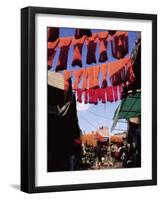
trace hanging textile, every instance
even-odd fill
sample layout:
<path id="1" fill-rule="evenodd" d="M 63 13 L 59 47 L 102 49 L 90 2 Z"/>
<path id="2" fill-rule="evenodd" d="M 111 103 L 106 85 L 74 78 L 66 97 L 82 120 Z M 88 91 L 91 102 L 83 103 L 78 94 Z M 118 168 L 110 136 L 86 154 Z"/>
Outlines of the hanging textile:
<path id="1" fill-rule="evenodd" d="M 133 71 L 132 62 L 130 57 L 125 57 L 127 58 L 124 58 L 114 62 L 109 62 L 107 65 L 108 70 L 108 74 L 110 78 L 111 84 L 114 85 L 122 85 L 120 84 L 127 81 L 132 82 L 135 80 L 135 76 Z"/>
<path id="2" fill-rule="evenodd" d="M 99 88 L 99 79 L 100 67 L 98 66 L 94 66 L 93 69 L 93 88 Z"/>
<path id="3" fill-rule="evenodd" d="M 130 84 L 135 80 L 135 75 L 133 71 L 132 61 L 130 57 L 128 57 L 112 62 L 106 63 L 99 65 L 86 68 L 67 72 L 74 76 L 74 80 L 73 89 L 76 90 L 79 88 L 81 88 L 83 90 L 91 89 L 95 89 L 99 88 L 99 80 L 100 71 L 102 74 L 102 83 L 101 88 L 108 88 L 107 85 L 107 71 L 111 82 L 112 87 L 113 86 L 117 86 L 120 85 L 124 83 L 129 85 Z M 66 76 L 68 77 L 66 70 L 65 73 L 65 85 L 67 80 Z M 118 97 L 115 94 L 115 96 L 116 102 Z M 81 86 L 79 85 L 81 82 Z"/>
<path id="4" fill-rule="evenodd" d="M 108 60 L 107 51 L 107 47 L 108 41 L 107 40 L 108 36 L 108 32 L 106 31 L 107 32 L 102 32 L 98 33 L 99 45 L 99 62 L 104 62 Z"/>
<path id="5" fill-rule="evenodd" d="M 59 28 L 51 27 L 49 27 L 48 26 L 47 31 L 48 42 L 52 42 L 57 40 L 59 37 Z"/>
<path id="6" fill-rule="evenodd" d="M 102 83 L 101 88 L 106 88 L 108 86 L 106 78 L 107 78 L 107 63 L 103 63 L 105 64 L 101 64 L 102 80 Z"/>
<path id="7" fill-rule="evenodd" d="M 113 36 L 116 32 L 117 31 L 108 31 L 111 36 Z"/>
<path id="8" fill-rule="evenodd" d="M 107 101 L 112 102 L 113 102 L 114 98 L 113 100 L 113 88 L 114 87 L 110 86 L 105 89 Z"/>
<path id="9" fill-rule="evenodd" d="M 56 49 L 59 42 L 59 39 L 55 40 L 57 41 L 52 42 L 48 42 L 48 48 L 47 52 L 48 62 L 48 68 L 49 70 L 52 66 L 53 60 L 56 53 Z"/>
<path id="10" fill-rule="evenodd" d="M 88 102 L 89 97 L 88 99 L 89 95 L 88 97 L 89 91 L 90 90 L 85 90 L 84 93 L 84 102 L 86 105 L 89 101 Z"/>
<path id="11" fill-rule="evenodd" d="M 92 34 L 92 36 L 87 38 L 86 40 L 87 50 L 86 63 L 89 64 L 96 63 L 96 58 L 95 54 L 97 42 L 96 40 L 97 36 L 97 34 Z"/>
<path id="12" fill-rule="evenodd" d="M 74 78 L 74 80 L 73 89 L 76 90 L 78 89 L 78 86 L 80 82 L 83 72 L 83 69 L 79 69 L 81 70 L 76 70 L 73 72 Z"/>
<path id="13" fill-rule="evenodd" d="M 80 103 L 82 103 L 82 97 L 84 90 L 78 88 L 77 91 L 77 101 Z"/>
<path id="14" fill-rule="evenodd" d="M 82 50 L 86 36 L 81 37 L 83 38 L 77 39 L 73 39 L 72 44 L 74 47 L 74 51 L 72 63 L 72 67 L 73 66 L 79 65 L 77 66 L 82 67 Z"/>
<path id="15" fill-rule="evenodd" d="M 99 86 L 99 79 L 100 67 L 98 66 L 91 66 L 93 67 L 86 68 L 87 74 L 88 72 L 87 88 L 91 89 L 92 88 L 98 88 Z"/>
<path id="16" fill-rule="evenodd" d="M 58 61 L 55 71 L 58 71 L 66 69 L 67 67 L 68 54 L 70 45 L 72 41 L 72 37 L 67 37 L 65 38 L 60 38 L 60 41 L 58 46 L 60 47 L 60 52 Z"/>
<path id="17" fill-rule="evenodd" d="M 96 103 L 98 103 L 98 101 L 101 101 L 102 103 L 106 103 L 106 99 L 105 90 L 104 88 L 98 88 L 100 89 L 96 89 L 95 92 L 96 99 Z"/>
<path id="18" fill-rule="evenodd" d="M 118 87 L 119 97 L 121 101 L 123 97 L 123 87 L 124 86 L 120 85 Z"/>
<path id="19" fill-rule="evenodd" d="M 118 31 L 113 35 L 113 40 L 111 40 L 112 53 L 113 57 L 119 59 L 124 57 L 128 52 L 128 32 L 124 32 Z"/>
<path id="20" fill-rule="evenodd" d="M 94 83 L 94 79 L 93 75 L 94 75 L 93 71 L 93 67 L 89 67 L 87 68 L 86 68 L 88 75 L 87 85 L 87 89 L 89 89 L 93 88 Z"/>
<path id="21" fill-rule="evenodd" d="M 82 90 L 83 90 L 87 89 L 88 79 L 88 72 L 86 68 L 84 70 L 83 68 L 82 81 Z"/>
<path id="22" fill-rule="evenodd" d="M 113 91 L 114 101 L 117 101 L 118 99 L 118 86 L 113 86 Z"/>
<path id="23" fill-rule="evenodd" d="M 127 82 L 128 80 L 130 84 L 131 83 L 135 80 L 135 75 L 133 69 L 132 59 L 130 59 L 127 64 Z"/>
<path id="24" fill-rule="evenodd" d="M 88 92 L 89 97 L 88 102 L 88 103 L 93 104 L 97 103 L 96 102 L 95 95 L 95 91 L 92 87 L 92 89 L 89 89 Z"/>
<path id="25" fill-rule="evenodd" d="M 106 103 L 107 101 L 113 103 L 111 102 L 116 101 L 122 98 L 122 86 L 110 86 L 105 88 L 101 88 L 93 89 L 94 88 L 83 90 L 79 88 L 77 90 L 77 101 L 81 103 L 84 102 L 86 105 L 87 103 L 94 104 L 98 104 L 99 101 L 103 102 L 101 103 Z"/>
<path id="26" fill-rule="evenodd" d="M 75 38 L 78 39 L 85 35 L 85 36 L 89 37 L 92 36 L 91 30 L 89 29 L 81 29 L 77 28 L 75 31 Z"/>
<path id="27" fill-rule="evenodd" d="M 65 70 L 64 73 L 64 90 L 66 90 L 66 92 L 69 88 L 69 80 L 71 76 L 71 72 L 67 70 Z"/>

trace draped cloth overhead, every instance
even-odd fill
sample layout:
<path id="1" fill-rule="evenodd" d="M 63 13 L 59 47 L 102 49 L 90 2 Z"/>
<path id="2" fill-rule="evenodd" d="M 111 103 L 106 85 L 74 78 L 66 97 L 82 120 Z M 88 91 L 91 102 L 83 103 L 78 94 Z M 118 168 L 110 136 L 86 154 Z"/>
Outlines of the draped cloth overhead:
<path id="1" fill-rule="evenodd" d="M 52 66 L 53 60 L 55 56 L 56 52 L 56 49 L 59 42 L 59 39 L 55 40 L 57 41 L 52 42 L 48 42 L 48 50 L 47 54 L 48 64 L 48 68 L 49 70 Z"/>
<path id="2" fill-rule="evenodd" d="M 121 59 L 117 61 L 111 62 L 108 63 L 108 74 L 110 78 L 111 84 L 114 85 L 120 85 L 120 84 L 125 82 L 126 81 L 130 82 L 130 83 L 134 81 L 135 79 L 135 75 L 133 71 L 132 61 L 130 57 L 126 57 L 126 58 Z"/>
<path id="3" fill-rule="evenodd" d="M 72 41 L 72 37 L 68 37 L 64 38 L 60 38 L 60 41 L 58 47 L 59 45 L 60 51 L 59 57 L 58 61 L 55 71 L 58 71 L 63 70 L 67 68 L 68 54 L 70 45 Z"/>
<path id="4" fill-rule="evenodd" d="M 49 27 L 48 26 L 47 31 L 48 42 L 52 42 L 57 40 L 59 37 L 59 28 L 53 27 Z"/>
<path id="5" fill-rule="evenodd" d="M 96 63 L 96 56 L 95 54 L 97 42 L 97 34 L 92 34 L 92 36 L 87 38 L 86 37 L 87 50 L 86 63 L 89 64 Z"/>
<path id="6" fill-rule="evenodd" d="M 108 40 L 107 42 L 108 36 L 108 32 L 106 31 L 107 32 L 102 32 L 98 33 L 99 43 L 99 62 L 104 62 L 108 60 L 107 52 L 107 48 Z"/>
<path id="7" fill-rule="evenodd" d="M 82 88 L 83 90 L 87 89 L 88 79 L 88 72 L 86 68 L 83 69 L 82 82 Z"/>
<path id="8" fill-rule="evenodd" d="M 81 103 L 83 102 L 86 103 L 94 104 L 98 104 L 99 101 L 103 102 L 101 103 L 111 102 L 111 103 L 120 99 L 122 99 L 123 94 L 122 96 L 123 89 L 122 91 L 122 86 L 108 86 L 110 87 L 103 88 L 91 89 L 83 90 L 79 88 L 77 90 L 77 101 Z"/>
<path id="9" fill-rule="evenodd" d="M 101 64 L 101 65 L 100 69 L 101 67 L 102 77 L 102 86 L 100 87 L 104 88 L 107 87 L 108 83 L 107 85 L 107 79 L 106 81 L 107 77 L 107 63 Z"/>
<path id="10" fill-rule="evenodd" d="M 59 28 L 52 27 L 48 27 L 47 30 L 48 47 L 48 51 L 47 55 L 48 59 L 48 69 L 50 69 L 52 65 L 54 57 L 56 53 L 56 48 L 59 42 Z"/>
<path id="11" fill-rule="evenodd" d="M 113 39 L 111 41 L 112 53 L 113 57 L 119 59 L 124 57 L 128 52 L 128 32 L 117 31 L 112 37 Z"/>
<path id="12" fill-rule="evenodd" d="M 124 57 L 128 52 L 128 32 L 124 32 L 118 31 L 112 36 L 110 35 L 108 31 L 104 31 L 90 34 L 89 30 L 83 31 L 85 32 L 79 35 L 81 36 L 76 37 L 70 36 L 72 37 L 64 37 L 59 38 L 59 29 L 52 28 L 48 28 L 48 69 L 50 69 L 52 65 L 54 57 L 57 51 L 58 54 L 59 52 L 58 59 L 55 70 L 56 72 L 62 70 L 67 69 L 68 60 L 70 47 L 73 46 L 73 50 L 72 65 L 73 67 L 77 66 L 82 67 L 82 53 L 84 44 L 86 44 L 87 48 L 86 59 L 86 64 L 92 64 L 97 62 L 96 57 L 96 49 L 98 44 L 98 57 L 99 55 L 98 61 L 102 63 L 106 62 L 108 59 L 107 50 L 108 46 L 108 42 L 111 41 L 111 45 L 112 53 L 113 57 L 119 59 Z M 104 84 L 106 85 L 106 83 L 104 80 Z M 53 34 L 56 32 L 55 36 Z"/>
<path id="13" fill-rule="evenodd" d="M 74 66 L 79 65 L 77 66 L 82 67 L 82 50 L 86 36 L 83 36 L 82 38 L 75 40 L 77 39 L 73 39 L 72 42 L 73 47 L 74 45 L 74 51 L 73 55 L 72 66 Z"/>
<path id="14" fill-rule="evenodd" d="M 75 31 L 75 38 L 78 39 L 82 37 L 83 36 L 87 36 L 88 37 L 92 36 L 92 33 L 90 29 L 81 29 L 77 28 Z"/>
<path id="15" fill-rule="evenodd" d="M 76 90 L 78 88 L 80 80 L 83 74 L 83 69 L 79 70 L 75 70 L 73 73 L 74 77 L 75 81 L 74 79 L 73 89 Z"/>
<path id="16" fill-rule="evenodd" d="M 88 76 L 88 81 L 87 88 L 91 89 L 92 88 L 98 88 L 99 86 L 99 79 L 98 81 L 99 76 L 100 68 L 96 66 L 91 67 L 87 68 Z"/>
<path id="17" fill-rule="evenodd" d="M 65 70 L 64 73 L 64 90 L 68 90 L 69 88 L 69 80 L 71 76 L 71 71 Z"/>
<path id="18" fill-rule="evenodd" d="M 82 90 L 89 89 L 93 89 L 101 87 L 101 88 L 105 88 L 108 86 L 107 81 L 107 73 L 108 75 L 112 86 L 120 85 L 127 82 L 130 83 L 132 83 L 135 79 L 135 75 L 133 69 L 132 61 L 131 57 L 127 57 L 119 60 L 106 63 L 100 64 L 96 66 L 93 66 L 86 68 L 73 71 L 70 71 L 70 75 L 72 76 L 73 75 L 74 76 L 74 80 L 73 89 L 76 90 L 79 88 L 84 89 Z M 99 86 L 100 78 L 102 77 L 102 82 L 101 86 Z M 65 76 L 65 85 L 66 83 L 66 74 Z M 115 96 L 115 97 L 117 101 L 117 96 Z M 102 76 L 100 76 L 100 72 L 101 74 Z M 81 86 L 80 84 L 81 82 Z"/>

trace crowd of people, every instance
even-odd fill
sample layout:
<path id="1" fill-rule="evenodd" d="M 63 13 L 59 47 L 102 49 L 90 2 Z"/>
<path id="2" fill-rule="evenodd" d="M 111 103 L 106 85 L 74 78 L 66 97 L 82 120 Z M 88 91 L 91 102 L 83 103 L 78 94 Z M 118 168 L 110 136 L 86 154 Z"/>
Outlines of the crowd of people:
<path id="1" fill-rule="evenodd" d="M 134 158 L 138 157 L 137 156 L 137 152 L 134 148 L 130 143 L 127 143 L 127 139 L 125 138 L 123 144 L 109 143 L 109 141 L 105 142 L 98 142 L 96 147 L 89 145 L 83 144 L 82 146 L 81 165 L 81 169 L 85 169 L 83 170 L 90 169 L 97 169 L 116 168 L 120 168 L 135 167 L 139 167 L 138 164 Z"/>

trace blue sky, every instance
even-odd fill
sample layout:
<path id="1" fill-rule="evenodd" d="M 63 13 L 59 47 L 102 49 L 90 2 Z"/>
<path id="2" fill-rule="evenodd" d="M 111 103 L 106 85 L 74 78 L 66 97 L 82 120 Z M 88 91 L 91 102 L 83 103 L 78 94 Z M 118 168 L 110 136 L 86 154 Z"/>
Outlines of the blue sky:
<path id="1" fill-rule="evenodd" d="M 107 102 L 106 104 L 99 103 L 96 105 L 80 103 L 77 103 L 78 118 L 80 127 L 83 131 L 87 131 L 87 132 L 96 130 L 97 129 L 101 126 L 108 126 L 110 131 L 113 121 L 112 119 L 115 111 L 120 102 L 121 101 L 119 101 L 111 103 Z M 129 51 L 127 55 L 131 54 L 132 49 L 135 47 L 135 41 L 137 36 L 137 32 L 129 32 L 128 38 L 129 42 Z M 70 36 L 74 36 L 75 32 L 75 28 L 60 28 L 60 37 Z M 81 68 L 77 66 L 75 67 L 71 67 L 73 52 L 73 48 L 71 47 L 69 51 L 68 58 L 67 69 L 70 70 L 76 70 Z M 95 64 L 90 65 L 86 64 L 86 45 L 84 45 L 82 53 L 82 61 L 83 67 L 94 66 L 99 64 L 99 61 Z M 116 60 L 116 59 L 112 57 L 111 50 L 111 46 L 109 43 L 107 51 L 108 56 L 108 60 L 107 62 Z M 59 48 L 54 58 L 53 63 L 51 70 L 54 71 L 56 66 L 59 54 Z M 125 123 L 118 123 L 116 127 L 117 129 L 126 130 L 127 128 L 127 124 Z M 103 31 L 105 30 L 101 30 L 91 29 L 92 33 L 97 32 Z M 99 56 L 98 51 L 98 47 L 97 45 L 96 54 L 97 61 Z M 122 131 L 114 130 L 111 134 L 117 133 Z M 107 77 L 108 82 L 109 82 L 109 78 Z"/>

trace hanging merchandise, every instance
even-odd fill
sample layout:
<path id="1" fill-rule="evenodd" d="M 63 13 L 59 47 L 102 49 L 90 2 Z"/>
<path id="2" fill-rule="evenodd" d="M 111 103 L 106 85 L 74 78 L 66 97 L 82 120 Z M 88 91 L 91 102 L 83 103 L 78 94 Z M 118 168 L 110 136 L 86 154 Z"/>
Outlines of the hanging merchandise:
<path id="1" fill-rule="evenodd" d="M 89 90 L 86 89 L 84 92 L 84 102 L 86 105 L 89 101 L 89 97 L 88 99 L 89 95 L 88 97 L 89 93 Z"/>
<path id="2" fill-rule="evenodd" d="M 88 37 L 92 36 L 92 34 L 90 29 L 79 29 L 78 27 L 75 31 L 75 38 L 78 39 L 82 37 L 83 36 L 87 36 Z"/>
<path id="3" fill-rule="evenodd" d="M 111 44 L 112 52 L 113 57 L 119 59 L 124 57 L 128 52 L 128 32 L 124 32 L 118 31 L 112 36 L 114 38 L 111 40 Z"/>
<path id="4" fill-rule="evenodd" d="M 71 76 L 71 72 L 67 70 L 64 70 L 64 89 L 66 92 L 69 88 L 69 80 Z"/>
<path id="5" fill-rule="evenodd" d="M 118 98 L 117 93 L 115 90 L 117 90 L 117 87 L 113 87 L 114 93 L 114 97 L 112 97 L 112 93 L 110 87 L 106 87 L 108 86 L 107 81 L 107 71 L 112 86 L 117 86 L 124 84 L 131 84 L 135 79 L 135 75 L 133 71 L 132 60 L 129 55 L 129 57 L 124 58 L 119 60 L 107 63 L 82 69 L 72 71 L 68 71 L 66 70 L 64 74 L 65 84 L 68 84 L 66 83 L 69 77 L 68 73 L 69 74 L 74 76 L 74 80 L 73 89 L 76 90 L 79 88 L 83 90 L 95 89 L 99 88 L 101 89 L 107 88 L 108 88 L 110 95 L 110 97 L 108 97 L 110 102 L 114 99 L 116 102 Z M 100 71 L 102 74 L 102 81 L 101 88 L 100 88 L 99 83 L 100 77 Z M 82 85 L 80 87 L 79 83 L 80 84 Z"/>
<path id="6" fill-rule="evenodd" d="M 86 90 L 87 89 L 88 79 L 88 72 L 87 68 L 85 68 L 83 69 L 82 82 L 82 90 Z"/>
<path id="7" fill-rule="evenodd" d="M 102 102 L 103 103 L 116 101 L 120 99 L 122 99 L 122 92 L 123 94 L 122 86 L 110 86 L 105 88 L 101 88 L 93 89 L 94 88 L 83 90 L 79 88 L 77 90 L 77 101 L 80 103 L 84 102 L 86 105 L 87 103 L 94 104 L 98 104 L 98 102 Z"/>
<path id="8" fill-rule="evenodd" d="M 93 104 L 97 103 L 96 102 L 95 95 L 95 91 L 92 87 L 92 89 L 89 89 L 88 92 L 88 103 Z"/>
<path id="9" fill-rule="evenodd" d="M 111 36 L 113 36 L 116 32 L 117 31 L 108 31 Z"/>
<path id="10" fill-rule="evenodd" d="M 99 62 L 104 62 L 108 60 L 107 51 L 107 47 L 108 41 L 107 40 L 108 36 L 108 32 L 107 31 L 105 32 L 106 31 L 98 33 L 99 45 Z"/>
<path id="11" fill-rule="evenodd" d="M 96 103 L 98 103 L 100 100 L 102 103 L 106 103 L 106 97 L 105 92 L 105 88 L 98 88 L 100 89 L 96 89 L 95 92 Z"/>
<path id="12" fill-rule="evenodd" d="M 79 69 L 81 70 L 75 70 L 73 73 L 74 77 L 74 81 L 73 88 L 75 90 L 77 90 L 82 76 L 83 74 L 83 69 Z"/>
<path id="13" fill-rule="evenodd" d="M 127 81 L 132 82 L 135 80 L 135 76 L 133 70 L 132 61 L 130 57 L 125 57 L 127 58 L 124 58 L 114 62 L 109 62 L 107 65 L 108 70 L 108 74 L 110 78 L 111 84 L 114 85 L 122 85 L 120 84 Z"/>
<path id="14" fill-rule="evenodd" d="M 57 40 L 59 37 L 59 28 L 51 27 L 49 27 L 48 26 L 47 31 L 48 42 L 52 42 Z"/>
<path id="15" fill-rule="evenodd" d="M 87 68 L 86 68 L 88 75 L 87 85 L 87 89 L 89 89 L 93 88 L 94 83 L 93 85 L 94 81 L 93 76 L 93 67 L 89 67 Z"/>
<path id="16" fill-rule="evenodd" d="M 80 103 L 82 103 L 82 97 L 84 90 L 78 88 L 77 91 L 77 101 Z"/>
<path id="17" fill-rule="evenodd" d="M 113 96 L 113 86 L 110 86 L 105 89 L 107 101 L 111 102 L 112 103 L 114 99 Z"/>
<path id="18" fill-rule="evenodd" d="M 101 64 L 101 67 L 100 67 L 102 74 L 102 83 L 101 88 L 106 88 L 108 86 L 106 78 L 107 78 L 107 63 Z"/>
<path id="19" fill-rule="evenodd" d="M 122 100 L 123 96 L 123 85 L 119 85 L 118 88 L 119 95 L 119 99 Z"/>
<path id="20" fill-rule="evenodd" d="M 133 69 L 132 59 L 131 58 L 127 64 L 127 70 L 128 68 L 127 72 L 127 76 L 125 77 L 127 77 L 127 81 L 130 83 L 132 83 L 135 79 L 135 75 Z"/>
<path id="21" fill-rule="evenodd" d="M 87 50 L 86 63 L 89 64 L 96 63 L 96 58 L 95 54 L 97 42 L 96 39 L 97 41 L 97 34 L 93 34 L 91 35 L 93 36 L 89 37 L 86 38 Z"/>
<path id="22" fill-rule="evenodd" d="M 118 86 L 113 86 L 113 93 L 114 101 L 117 101 L 118 99 Z"/>
<path id="23" fill-rule="evenodd" d="M 94 66 L 93 69 L 93 87 L 91 88 L 97 89 L 95 88 L 99 88 L 99 81 L 100 67 L 98 66 Z"/>
<path id="24" fill-rule="evenodd" d="M 60 41 L 58 46 L 60 47 L 60 52 L 58 61 L 55 71 L 58 71 L 63 70 L 67 68 L 68 54 L 70 45 L 72 41 L 72 37 L 67 37 L 65 38 L 60 38 Z"/>
<path id="25" fill-rule="evenodd" d="M 92 88 L 98 88 L 99 86 L 99 79 L 100 67 L 98 66 L 94 66 L 90 67 L 86 69 L 88 74 L 88 78 L 87 83 L 88 81 L 87 85 L 87 88 L 91 89 Z"/>
<path id="26" fill-rule="evenodd" d="M 55 40 L 57 41 L 52 42 L 48 42 L 48 51 L 47 49 L 48 55 L 47 53 L 48 61 L 48 68 L 49 70 L 52 66 L 53 60 L 56 53 L 56 49 L 59 42 L 59 39 Z"/>
<path id="27" fill-rule="evenodd" d="M 82 50 L 86 36 L 81 37 L 83 38 L 77 39 L 73 39 L 72 44 L 74 46 L 74 50 L 73 53 L 74 51 L 72 65 L 73 66 L 79 65 L 77 66 L 82 67 Z"/>

